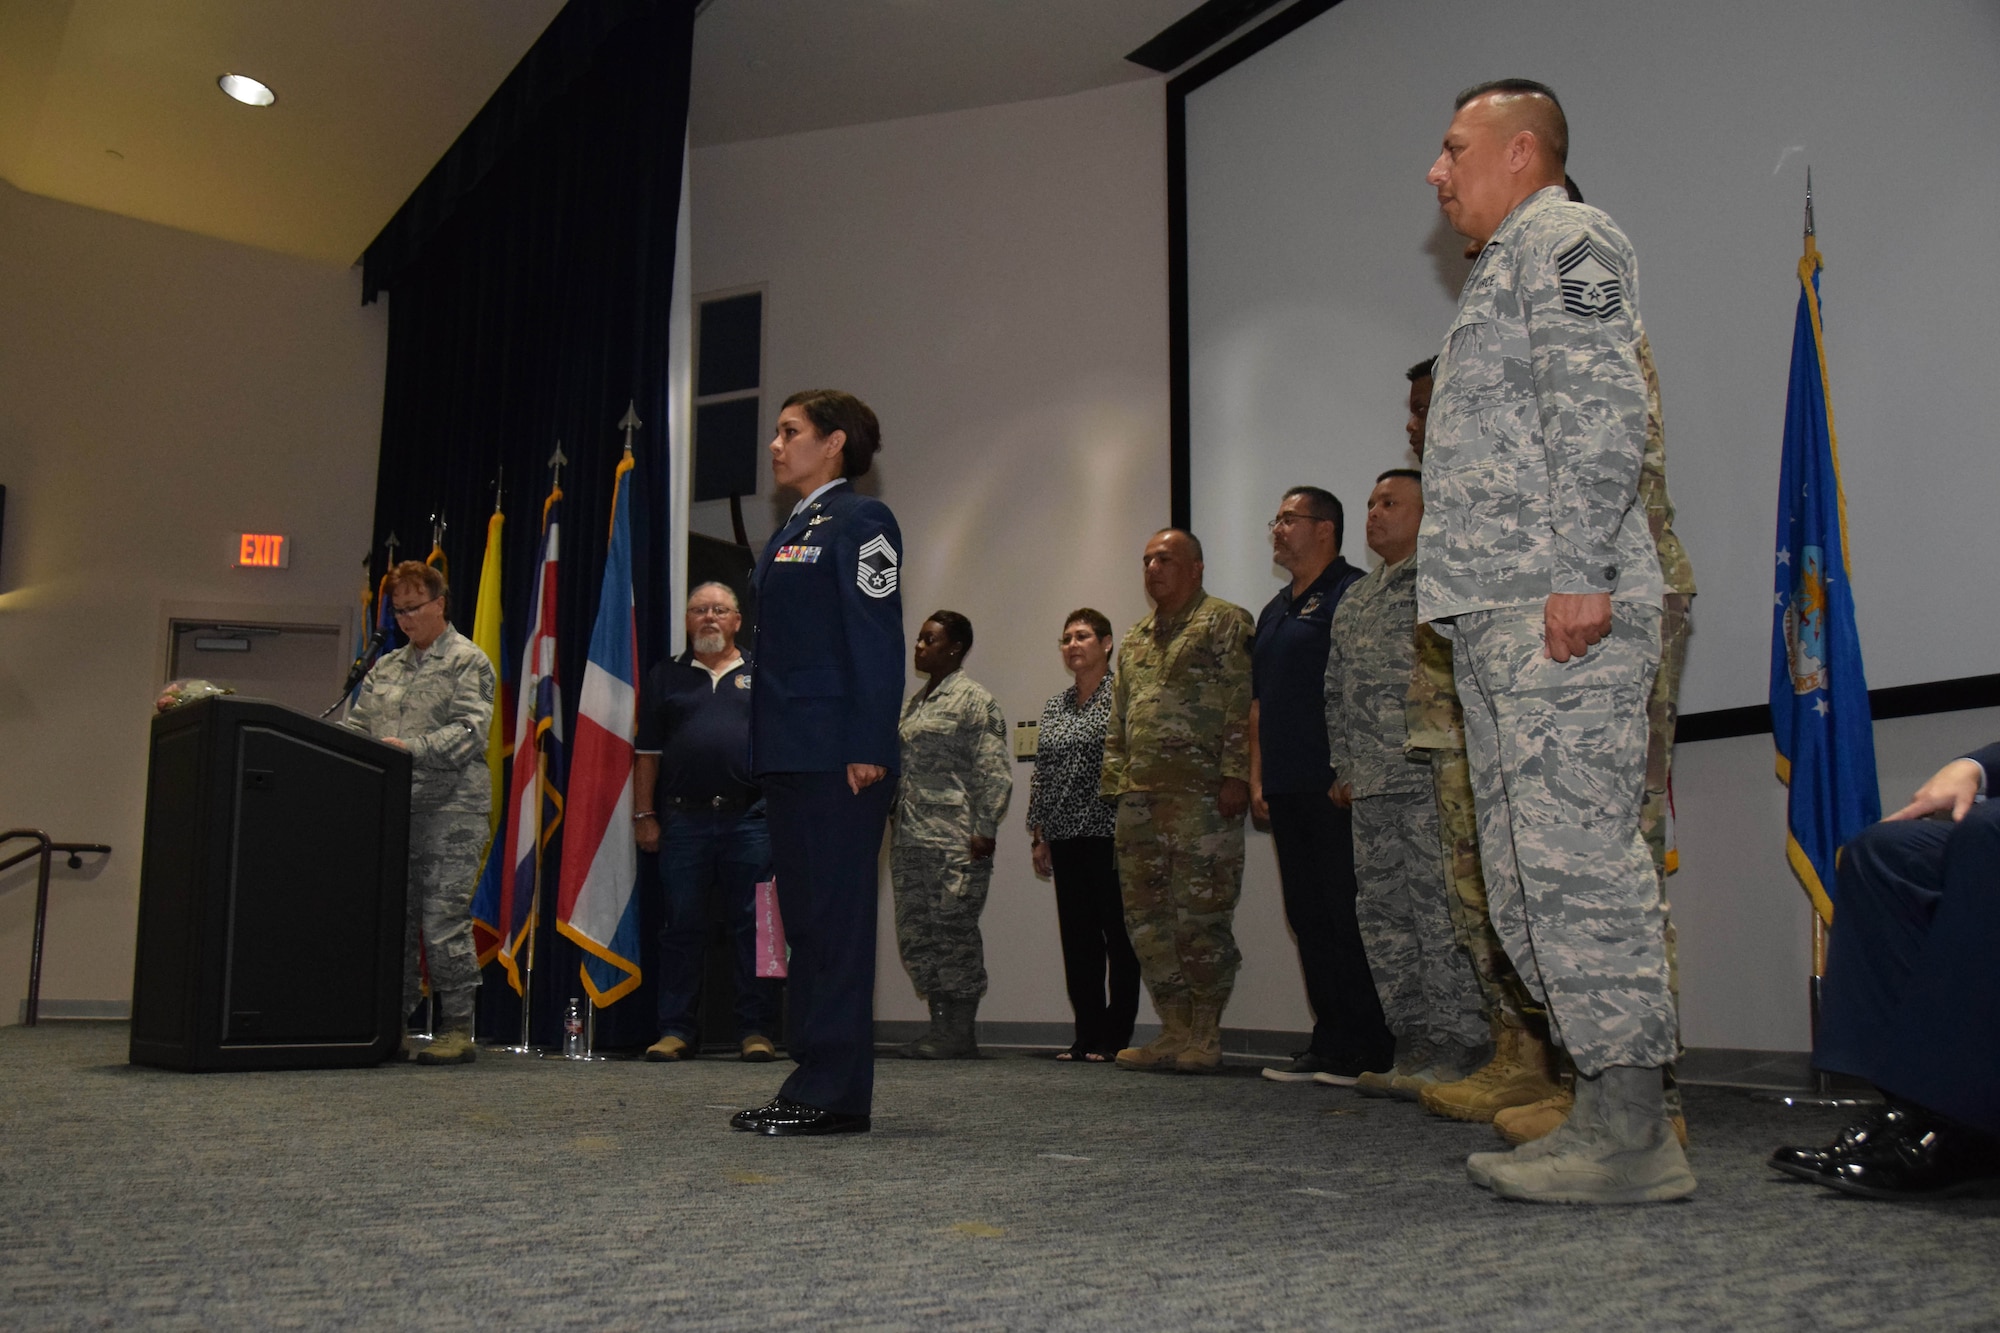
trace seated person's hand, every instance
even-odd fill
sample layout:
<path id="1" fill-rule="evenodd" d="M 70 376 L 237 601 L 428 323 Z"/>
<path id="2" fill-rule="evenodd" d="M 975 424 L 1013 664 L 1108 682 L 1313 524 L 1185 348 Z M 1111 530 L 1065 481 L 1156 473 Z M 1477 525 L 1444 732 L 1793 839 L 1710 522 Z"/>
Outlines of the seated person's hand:
<path id="1" fill-rule="evenodd" d="M 1886 817 L 1890 820 L 1910 820 L 1920 818 L 1935 812 L 1949 810 L 1953 822 L 1962 820 L 1979 793 L 1984 774 L 1980 765 L 1972 759 L 1958 759 L 1944 766 L 1918 789 L 1910 803 Z"/>

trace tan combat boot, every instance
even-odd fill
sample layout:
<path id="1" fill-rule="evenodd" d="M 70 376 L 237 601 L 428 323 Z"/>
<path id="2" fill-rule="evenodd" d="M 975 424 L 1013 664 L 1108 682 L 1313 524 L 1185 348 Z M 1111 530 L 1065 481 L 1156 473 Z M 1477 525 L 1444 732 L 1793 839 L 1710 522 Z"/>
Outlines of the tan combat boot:
<path id="1" fill-rule="evenodd" d="M 474 1004 L 472 990 L 466 990 L 438 995 L 441 1031 L 429 1045 L 417 1053 L 415 1062 L 426 1065 L 460 1064 L 475 1062 L 477 1055 L 473 1034 Z"/>
<path id="2" fill-rule="evenodd" d="M 1682 1199 L 1695 1191 L 1697 1183 L 1666 1114 L 1661 1072 L 1657 1067 L 1611 1066 L 1589 1080 L 1579 1076 L 1572 1114 L 1560 1131 L 1506 1153 L 1474 1154 L 1467 1163 L 1469 1177 L 1502 1197 L 1529 1202 L 1568 1204 L 1634 1204 Z"/>
<path id="3" fill-rule="evenodd" d="M 1172 1069 L 1174 1059 L 1188 1043 L 1192 1018 L 1192 1002 L 1184 996 L 1165 1000 L 1155 999 L 1155 1007 L 1162 1021 L 1162 1030 L 1154 1040 L 1141 1047 L 1125 1048 L 1116 1053 L 1115 1061 L 1121 1067 L 1140 1070 Z"/>
<path id="4" fill-rule="evenodd" d="M 458 1064 L 475 1062 L 477 1052 L 470 1029 L 455 1029 L 441 1034 L 427 1046 L 417 1053 L 415 1062 L 425 1065 Z"/>
<path id="5" fill-rule="evenodd" d="M 1185 1045 L 1173 1058 L 1172 1065 L 1176 1072 L 1198 1074 L 1213 1073 L 1221 1066 L 1220 1028 L 1221 1004 L 1209 1003 L 1191 1003 L 1189 1031 Z"/>
<path id="6" fill-rule="evenodd" d="M 1433 1084 L 1420 1091 L 1421 1104 L 1434 1114 L 1465 1121 L 1491 1122 L 1499 1111 L 1529 1105 L 1564 1095 L 1562 1088 L 1548 1076 L 1550 1048 L 1526 1028 L 1500 1026 L 1496 1033 L 1494 1058 L 1470 1076 L 1455 1082 Z"/>
<path id="7" fill-rule="evenodd" d="M 1495 1113 L 1492 1120 L 1496 1133 L 1510 1144 L 1519 1145 L 1542 1139 L 1562 1124 L 1570 1114 L 1573 1103 L 1572 1094 L 1566 1090 L 1535 1103 L 1503 1109 Z M 1669 1116 L 1669 1121 L 1681 1146 L 1685 1148 L 1688 1142 L 1685 1115 L 1676 1113 Z"/>
<path id="8" fill-rule="evenodd" d="M 1391 1066 L 1383 1070 L 1362 1072 L 1352 1084 L 1356 1092 L 1367 1097 L 1388 1098 L 1396 1095 L 1392 1086 L 1397 1078 L 1404 1078 L 1431 1063 L 1435 1050 L 1428 1038 L 1399 1035 L 1395 1040 Z"/>

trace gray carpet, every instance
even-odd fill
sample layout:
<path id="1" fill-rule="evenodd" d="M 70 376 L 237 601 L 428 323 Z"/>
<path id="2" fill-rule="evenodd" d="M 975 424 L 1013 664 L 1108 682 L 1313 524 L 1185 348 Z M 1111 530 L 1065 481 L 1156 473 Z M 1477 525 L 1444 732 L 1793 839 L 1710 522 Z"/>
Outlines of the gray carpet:
<path id="1" fill-rule="evenodd" d="M 1461 1158 L 1494 1142 L 1490 1131 L 1316 1085 L 1275 1085 L 1242 1065 L 1223 1078 L 1154 1077 L 1012 1053 L 973 1064 L 881 1062 L 875 1134 L 822 1140 L 773 1140 L 729 1131 L 728 1112 L 766 1099 L 786 1066 L 543 1062 L 487 1054 L 473 1067 L 189 1076 L 128 1067 L 121 1025 L 68 1024 L 0 1030 L 0 1323 L 8 1327 L 242 1328 L 348 1326 L 866 1329 L 1211 1328 L 1994 1328 L 2000 1199 L 1920 1206 L 1869 1204 L 1774 1176 L 1761 1161 L 1777 1141 L 1823 1141 L 1839 1121 L 1704 1088 L 1688 1094 L 1700 1194 L 1682 1205 L 1587 1211 L 1506 1204 L 1464 1183 Z"/>

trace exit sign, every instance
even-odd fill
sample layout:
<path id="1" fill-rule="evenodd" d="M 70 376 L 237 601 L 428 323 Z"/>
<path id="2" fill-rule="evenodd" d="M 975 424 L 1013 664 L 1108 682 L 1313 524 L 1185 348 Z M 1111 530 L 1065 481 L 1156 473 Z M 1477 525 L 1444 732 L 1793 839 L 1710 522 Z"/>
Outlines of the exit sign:
<path id="1" fill-rule="evenodd" d="M 291 555 L 291 540 L 284 534 L 242 533 L 237 535 L 235 543 L 235 566 L 250 568 L 285 568 L 289 566 Z"/>

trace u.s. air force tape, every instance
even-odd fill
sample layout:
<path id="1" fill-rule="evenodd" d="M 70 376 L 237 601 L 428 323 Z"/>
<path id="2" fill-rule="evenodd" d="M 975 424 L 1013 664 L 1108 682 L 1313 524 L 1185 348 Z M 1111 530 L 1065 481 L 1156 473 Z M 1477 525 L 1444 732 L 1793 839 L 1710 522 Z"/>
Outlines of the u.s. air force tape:
<path id="1" fill-rule="evenodd" d="M 1556 256 L 1564 309 L 1574 316 L 1608 320 L 1620 314 L 1623 308 L 1622 278 L 1590 236 L 1586 235 Z"/>
<path id="2" fill-rule="evenodd" d="M 878 534 L 860 548 L 857 571 L 857 584 L 861 591 L 872 597 L 884 598 L 897 591 L 899 556 L 884 535 Z"/>

